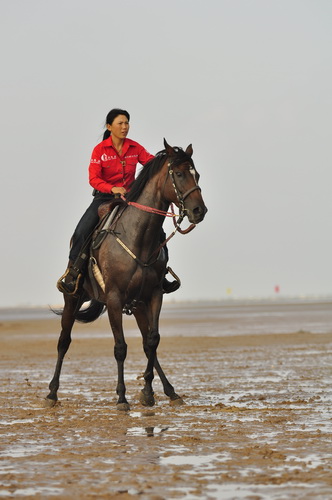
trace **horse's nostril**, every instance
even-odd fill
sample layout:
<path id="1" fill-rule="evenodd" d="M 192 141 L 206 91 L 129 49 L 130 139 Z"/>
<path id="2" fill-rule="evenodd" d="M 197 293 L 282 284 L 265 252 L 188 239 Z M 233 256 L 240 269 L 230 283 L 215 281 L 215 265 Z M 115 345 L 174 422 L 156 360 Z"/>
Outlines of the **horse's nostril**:
<path id="1" fill-rule="evenodd" d="M 193 213 L 196 215 L 200 215 L 204 213 L 204 211 L 201 207 L 197 207 L 193 209 Z"/>

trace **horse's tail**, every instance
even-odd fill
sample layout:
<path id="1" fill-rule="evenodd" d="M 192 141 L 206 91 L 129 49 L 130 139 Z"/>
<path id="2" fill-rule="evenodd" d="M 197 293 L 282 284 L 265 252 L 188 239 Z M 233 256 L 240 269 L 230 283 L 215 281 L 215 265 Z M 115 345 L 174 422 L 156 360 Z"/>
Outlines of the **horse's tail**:
<path id="1" fill-rule="evenodd" d="M 89 306 L 86 308 L 79 310 L 75 315 L 75 320 L 79 322 L 85 323 L 89 323 L 94 321 L 98 318 L 105 312 L 106 308 L 106 306 L 102 303 L 97 300 L 93 299 L 92 299 Z"/>
<path id="2" fill-rule="evenodd" d="M 78 310 L 75 314 L 75 321 L 85 323 L 89 323 L 94 321 L 104 313 L 107 307 L 102 303 L 94 299 L 92 299 L 88 307 Z M 57 315 L 62 316 L 64 309 L 50 309 Z"/>

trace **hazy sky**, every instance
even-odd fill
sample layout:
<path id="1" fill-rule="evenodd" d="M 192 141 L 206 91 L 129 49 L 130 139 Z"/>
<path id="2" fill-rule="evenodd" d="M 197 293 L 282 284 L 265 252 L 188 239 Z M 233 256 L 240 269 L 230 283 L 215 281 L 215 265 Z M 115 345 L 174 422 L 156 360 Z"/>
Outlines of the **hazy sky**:
<path id="1" fill-rule="evenodd" d="M 154 153 L 163 148 L 163 136 L 170 144 L 185 147 L 193 143 L 195 164 L 201 175 L 202 194 L 209 209 L 205 221 L 187 236 L 178 235 L 169 242 L 170 264 L 182 279 L 183 287 L 166 300 L 225 298 L 231 288 L 233 297 L 271 296 L 277 284 L 282 295 L 332 294 L 331 255 L 332 172 L 331 168 L 332 90 L 332 1 L 326 0 L 127 0 L 120 2 L 109 0 L 12 0 L 1 2 L 1 112 L 0 116 L 2 172 L 1 193 L 1 306 L 59 304 L 63 299 L 54 284 L 67 265 L 69 240 L 78 220 L 92 199 L 87 177 L 87 169 L 92 149 L 101 140 L 106 113 L 113 107 L 125 107 L 131 114 L 130 137 Z"/>

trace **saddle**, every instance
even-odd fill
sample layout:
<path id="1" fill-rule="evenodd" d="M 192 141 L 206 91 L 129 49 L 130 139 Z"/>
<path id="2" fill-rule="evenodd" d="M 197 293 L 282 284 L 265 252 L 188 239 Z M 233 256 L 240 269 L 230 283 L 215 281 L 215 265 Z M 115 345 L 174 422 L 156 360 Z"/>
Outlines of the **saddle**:
<path id="1" fill-rule="evenodd" d="M 98 209 L 98 214 L 101 221 L 104 217 L 112 212 L 114 208 L 121 206 L 126 206 L 126 202 L 121 198 L 119 197 L 115 197 L 112 201 L 106 202 L 101 204 Z"/>
<path id="2" fill-rule="evenodd" d="M 113 224 L 120 216 L 127 206 L 125 201 L 118 197 L 111 201 L 101 204 L 98 209 L 98 213 L 100 220 L 91 238 L 90 251 L 90 255 L 88 267 L 88 271 L 95 299 L 98 300 L 100 296 L 100 288 L 104 293 L 105 289 L 105 284 L 96 260 L 93 255 L 93 251 L 98 249 L 111 230 Z"/>
<path id="3" fill-rule="evenodd" d="M 111 201 L 101 204 L 98 209 L 98 213 L 100 221 L 96 228 L 95 232 L 92 239 L 91 248 L 93 250 L 97 250 L 100 246 L 109 232 L 112 225 L 117 216 L 121 215 L 121 214 L 127 206 L 126 202 L 119 198 L 117 198 Z"/>

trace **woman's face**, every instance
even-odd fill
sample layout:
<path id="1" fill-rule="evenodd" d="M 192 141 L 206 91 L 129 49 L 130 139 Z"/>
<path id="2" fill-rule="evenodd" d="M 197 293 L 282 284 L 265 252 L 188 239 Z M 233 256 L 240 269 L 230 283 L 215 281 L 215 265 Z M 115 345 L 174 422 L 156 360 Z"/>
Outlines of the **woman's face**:
<path id="1" fill-rule="evenodd" d="M 124 115 L 118 115 L 113 121 L 111 125 L 107 124 L 107 128 L 110 132 L 112 136 L 113 137 L 119 139 L 125 139 L 128 133 L 129 129 L 129 122 L 126 116 Z"/>

